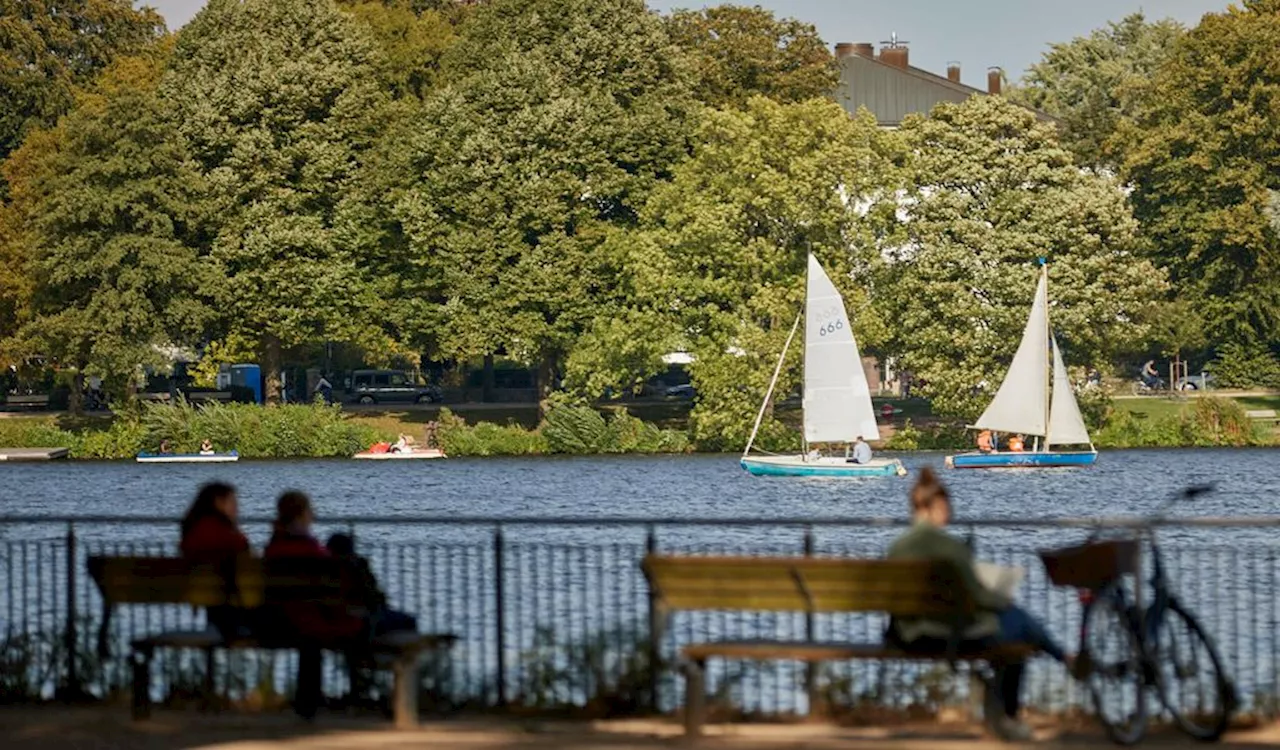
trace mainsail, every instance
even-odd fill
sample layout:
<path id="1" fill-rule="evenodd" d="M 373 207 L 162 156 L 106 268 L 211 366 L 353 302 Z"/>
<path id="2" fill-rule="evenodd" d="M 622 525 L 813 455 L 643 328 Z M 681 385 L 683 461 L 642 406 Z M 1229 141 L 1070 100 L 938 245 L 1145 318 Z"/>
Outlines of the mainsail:
<path id="1" fill-rule="evenodd" d="M 1048 407 L 1049 367 L 1048 363 L 1049 331 L 1047 312 L 1047 273 L 1042 273 L 1022 339 L 1006 376 L 991 403 L 973 427 L 1000 432 L 1039 436 L 1044 436 L 1048 427 Z"/>
<path id="2" fill-rule="evenodd" d="M 1091 443 L 1090 437 L 1077 403 L 1060 351 L 1055 339 L 1053 343 L 1054 375 L 1053 390 L 1047 439 L 1047 445 L 1082 445 Z"/>
<path id="3" fill-rule="evenodd" d="M 858 436 L 870 441 L 880 439 L 870 393 L 843 299 L 815 257 L 811 253 L 808 260 L 805 341 L 803 420 L 806 442 L 853 442 Z"/>

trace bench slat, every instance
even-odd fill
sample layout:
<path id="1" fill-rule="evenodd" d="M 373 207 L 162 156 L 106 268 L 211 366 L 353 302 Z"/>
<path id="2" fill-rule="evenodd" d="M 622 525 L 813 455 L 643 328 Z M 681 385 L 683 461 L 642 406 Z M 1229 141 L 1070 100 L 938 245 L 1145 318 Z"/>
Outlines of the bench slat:
<path id="1" fill-rule="evenodd" d="M 265 560 L 248 556 L 239 557 L 232 566 L 217 566 L 176 558 L 91 556 L 87 568 L 106 601 L 116 604 L 189 604 L 202 607 L 230 605 L 251 608 L 260 606 L 265 602 L 279 603 L 303 601 L 339 605 L 351 603 L 358 590 L 354 583 L 354 568 L 340 559 L 279 559 Z"/>
<path id="2" fill-rule="evenodd" d="M 749 660 L 789 660 L 807 662 L 817 662 L 851 660 L 913 660 L 934 661 L 947 655 L 924 652 L 913 652 L 880 643 L 851 644 L 838 642 L 826 643 L 771 641 L 724 641 L 689 645 L 682 649 L 681 654 L 692 661 L 705 661 L 710 658 L 719 658 Z M 1023 659 L 1034 655 L 1034 649 L 1028 645 L 1016 644 L 984 649 L 961 650 L 956 658 L 962 661 L 979 661 Z"/>

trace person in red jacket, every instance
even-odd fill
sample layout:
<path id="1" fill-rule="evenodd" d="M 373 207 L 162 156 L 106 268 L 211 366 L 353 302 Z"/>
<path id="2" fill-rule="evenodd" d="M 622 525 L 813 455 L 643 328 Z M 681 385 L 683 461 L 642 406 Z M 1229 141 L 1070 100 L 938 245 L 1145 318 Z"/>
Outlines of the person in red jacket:
<path id="1" fill-rule="evenodd" d="M 321 648 L 337 648 L 348 652 L 349 658 L 368 642 L 367 620 L 342 609 L 313 602 L 287 602 L 274 607 L 274 617 L 280 621 L 271 625 L 277 636 L 293 642 L 298 647 L 299 655 L 295 709 L 304 719 L 313 717 L 320 702 L 322 671 Z M 279 496 L 272 536 L 264 551 L 264 559 L 299 558 L 327 558 L 332 555 L 310 532 L 314 518 L 309 498 L 300 491 L 288 491 Z"/>
<path id="2" fill-rule="evenodd" d="M 235 488 L 229 484 L 214 482 L 201 487 L 181 523 L 180 553 L 183 558 L 196 562 L 230 566 L 236 556 L 250 553 L 249 542 L 237 525 L 238 501 Z M 207 621 L 228 639 L 249 634 L 252 630 L 252 613 L 234 606 L 209 607 L 206 613 Z M 226 575 L 232 575 L 229 568 Z"/>

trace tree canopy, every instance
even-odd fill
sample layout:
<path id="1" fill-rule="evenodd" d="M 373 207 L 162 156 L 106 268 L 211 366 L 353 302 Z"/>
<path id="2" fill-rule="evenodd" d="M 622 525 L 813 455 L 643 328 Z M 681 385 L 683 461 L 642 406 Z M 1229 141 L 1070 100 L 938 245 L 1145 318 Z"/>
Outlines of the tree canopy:
<path id="1" fill-rule="evenodd" d="M 0 160 L 6 158 L 33 128 L 49 127 L 73 105 L 75 87 L 86 85 L 117 56 L 139 52 L 163 33 L 163 21 L 152 8 L 134 9 L 132 0 L 0 0 Z"/>
<path id="2" fill-rule="evenodd" d="M 1211 340 L 1280 342 L 1280 234 L 1273 220 L 1275 190 L 1280 189 L 1280 118 L 1275 105 L 1280 97 L 1280 0 L 1248 0 L 1243 6 L 1207 16 L 1185 36 L 1168 62 L 1155 77 L 1150 103 L 1123 132 L 1127 153 L 1124 176 L 1133 187 L 1132 204 L 1152 241 L 1155 261 L 1168 269 L 1182 296 L 1200 306 Z"/>
<path id="3" fill-rule="evenodd" d="M 1144 340 L 1143 322 L 1166 289 L 1162 274 L 1139 254 L 1139 231 L 1117 180 L 1077 168 L 1068 153 L 1056 143 L 1053 126 L 1037 122 L 1033 113 L 996 97 L 974 97 L 963 104 L 939 104 L 928 117 L 912 116 L 899 131 L 907 152 L 908 196 L 887 198 L 895 208 L 896 230 L 885 234 L 884 252 L 856 275 L 870 288 L 877 312 L 890 322 L 885 349 L 898 355 L 898 367 L 914 374 L 937 411 L 972 418 L 997 386 L 1020 340 L 1037 279 L 1038 258 L 1050 262 L 1051 321 L 1070 363 L 1085 365 L 1107 360 Z"/>
<path id="4" fill-rule="evenodd" d="M 831 95 L 838 81 L 838 68 L 829 48 L 818 35 L 815 26 L 791 18 L 779 19 L 770 11 L 757 6 L 749 7 L 728 4 L 697 10 L 677 10 L 667 18 L 672 38 L 687 54 L 696 81 L 695 92 L 700 100 L 712 106 L 743 106 L 750 97 L 760 94 L 785 103 Z"/>
<path id="5" fill-rule="evenodd" d="M 1023 85 L 1010 90 L 1009 96 L 1015 100 L 1055 116 L 1062 121 L 1061 141 L 1080 164 L 1116 169 L 1123 161 L 1123 144 L 1114 137 L 1121 122 L 1136 115 L 1151 98 L 1151 79 L 1174 51 L 1177 41 L 1186 32 L 1180 24 L 1170 19 L 1148 22 L 1140 11 L 1071 41 L 1053 44 L 1040 62 L 1032 65 L 1023 79 Z"/>

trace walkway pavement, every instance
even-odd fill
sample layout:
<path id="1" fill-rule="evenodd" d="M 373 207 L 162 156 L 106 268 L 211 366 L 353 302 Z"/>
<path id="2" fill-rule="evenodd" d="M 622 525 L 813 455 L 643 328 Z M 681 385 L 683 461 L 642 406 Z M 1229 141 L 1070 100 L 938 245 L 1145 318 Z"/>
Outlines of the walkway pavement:
<path id="1" fill-rule="evenodd" d="M 977 729 L 961 725 L 931 725 L 895 729 L 845 728 L 824 724 L 782 726 L 753 724 L 711 728 L 712 734 L 693 743 L 685 743 L 676 724 L 659 721 L 565 722 L 482 717 L 429 722 L 417 731 L 395 731 L 384 723 L 369 719 L 326 715 L 310 725 L 288 715 L 202 715 L 193 711 L 158 711 L 150 722 L 132 724 L 126 706 L 71 709 L 56 707 L 0 707 L 0 745 L 7 750 L 269 750 L 415 750 L 422 747 L 443 750 L 654 750 L 679 747 L 712 750 L 865 750 L 993 750 L 1014 747 L 983 738 Z M 1257 750 L 1280 747 L 1279 725 L 1235 733 L 1216 747 L 1226 750 Z M 1064 734 L 1042 727 L 1035 748 L 1086 748 L 1107 746 L 1105 739 L 1091 730 Z M 1152 749 L 1205 747 L 1176 736 L 1159 735 L 1140 746 Z"/>

